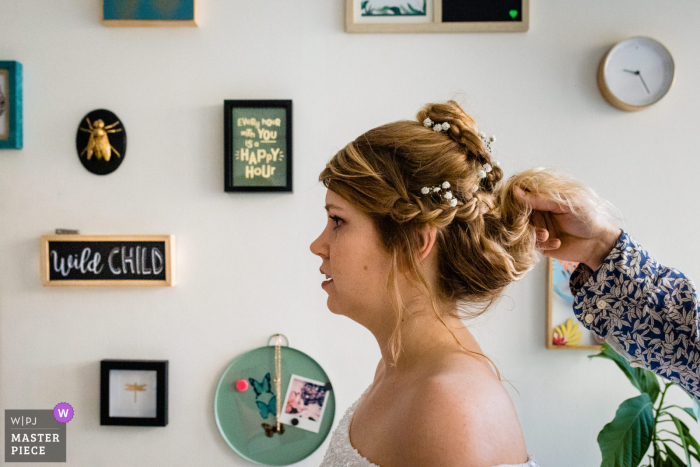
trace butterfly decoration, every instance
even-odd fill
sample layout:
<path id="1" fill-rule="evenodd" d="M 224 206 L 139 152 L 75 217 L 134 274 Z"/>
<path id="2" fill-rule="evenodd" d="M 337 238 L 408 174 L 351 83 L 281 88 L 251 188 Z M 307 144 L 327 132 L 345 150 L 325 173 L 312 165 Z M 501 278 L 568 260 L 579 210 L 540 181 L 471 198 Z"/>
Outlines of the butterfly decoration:
<path id="1" fill-rule="evenodd" d="M 264 393 L 268 393 L 273 394 L 271 390 L 271 377 L 269 371 L 262 380 L 261 382 L 256 381 L 253 377 L 249 378 L 250 385 L 252 385 L 256 395 L 256 399 Z"/>
<path id="2" fill-rule="evenodd" d="M 272 438 L 275 432 L 276 434 L 277 431 L 277 425 L 271 425 L 263 422 L 262 427 L 264 428 L 266 436 Z M 280 423 L 280 429 L 278 433 L 280 435 L 284 434 L 284 424 Z"/>
<path id="3" fill-rule="evenodd" d="M 275 416 L 277 415 L 276 408 L 276 396 L 273 396 L 267 404 L 260 401 L 256 401 L 256 404 L 259 410 L 260 414 L 262 418 L 266 419 L 270 414 Z"/>
<path id="4" fill-rule="evenodd" d="M 137 400 L 137 391 L 146 391 L 146 384 L 140 385 L 136 383 L 132 384 L 126 384 L 126 388 L 125 390 L 134 392 L 134 401 L 136 404 Z"/>

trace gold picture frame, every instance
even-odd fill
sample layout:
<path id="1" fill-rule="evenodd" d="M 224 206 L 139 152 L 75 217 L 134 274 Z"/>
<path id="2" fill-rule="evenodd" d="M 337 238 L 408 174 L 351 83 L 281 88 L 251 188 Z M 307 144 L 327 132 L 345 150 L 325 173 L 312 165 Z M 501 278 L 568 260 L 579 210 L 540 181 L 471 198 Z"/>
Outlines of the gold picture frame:
<path id="1" fill-rule="evenodd" d="M 151 18 L 129 19 L 108 19 L 105 16 L 109 8 L 111 12 L 113 2 L 119 2 L 124 0 L 100 0 L 102 4 L 102 25 L 109 27 L 197 27 L 197 0 L 190 0 L 192 3 L 192 13 L 191 18 L 185 19 L 166 19 L 155 17 Z"/>
<path id="2" fill-rule="evenodd" d="M 510 10 L 509 13 L 516 13 L 516 17 L 511 14 L 512 20 L 494 21 L 443 21 L 444 15 L 443 0 L 426 0 L 427 11 L 420 18 L 397 15 L 389 15 L 371 18 L 362 14 L 363 5 L 367 4 L 366 0 L 346 0 L 346 13 L 345 30 L 349 33 L 478 33 L 501 32 L 526 32 L 529 28 L 529 0 L 521 0 L 521 6 L 519 10 Z M 488 4 L 494 0 L 480 0 Z"/>
<path id="3" fill-rule="evenodd" d="M 576 263 L 559 261 L 548 257 L 546 260 L 547 265 L 546 284 L 546 308 L 545 331 L 545 348 L 553 350 L 590 350 L 601 351 L 603 346 L 589 343 L 594 339 L 592 332 L 586 329 L 579 323 L 574 314 L 571 304 L 568 305 L 570 314 L 566 314 L 565 309 L 567 302 L 561 295 L 566 292 L 555 293 L 556 281 L 555 274 L 559 273 L 561 269 L 572 271 L 575 267 Z M 588 343 L 571 345 L 568 343 L 561 345 L 555 345 L 554 340 L 555 329 L 559 326 L 565 326 L 568 322 L 577 332 L 581 332 L 581 338 Z M 554 261 L 557 261 L 562 268 L 557 267 L 556 273 Z M 562 321 L 565 317 L 567 321 Z M 568 280 L 566 286 L 568 288 Z M 555 319 L 555 315 L 559 319 Z"/>
<path id="4" fill-rule="evenodd" d="M 175 235 L 43 235 L 40 240 L 40 273 L 43 286 L 58 287 L 80 286 L 85 287 L 169 287 L 175 285 Z M 119 264 L 112 266 L 114 248 L 125 248 L 129 245 L 129 257 L 120 259 L 123 270 Z M 154 253 L 154 246 L 162 243 L 162 251 L 158 249 L 158 254 Z M 161 270 L 156 269 L 155 259 L 160 259 Z M 81 253 L 76 253 L 77 247 L 73 244 L 79 244 L 82 248 Z M 150 255 L 142 249 L 151 245 Z M 129 263 L 130 274 L 125 263 Z M 148 259 L 152 260 L 148 269 Z M 124 278 L 118 277 L 124 272 Z M 119 254 L 128 250 L 120 250 Z"/>

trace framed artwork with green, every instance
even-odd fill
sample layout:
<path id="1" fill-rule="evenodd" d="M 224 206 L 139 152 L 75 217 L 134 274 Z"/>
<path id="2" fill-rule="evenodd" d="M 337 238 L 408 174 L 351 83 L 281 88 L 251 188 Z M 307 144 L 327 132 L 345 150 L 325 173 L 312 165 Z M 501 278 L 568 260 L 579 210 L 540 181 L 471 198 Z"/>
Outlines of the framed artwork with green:
<path id="1" fill-rule="evenodd" d="M 441 33 L 486 32 L 526 32 L 529 27 L 529 0 L 346 0 L 346 31 L 353 33 Z"/>
<path id="2" fill-rule="evenodd" d="M 224 150 L 225 182 L 225 192 L 263 192 L 267 191 L 292 192 L 292 100 L 224 100 L 224 127 L 225 145 Z"/>
<path id="3" fill-rule="evenodd" d="M 14 61 L 0 61 L 0 149 L 22 149 L 23 143 L 22 120 L 22 67 L 21 63 Z"/>
<path id="4" fill-rule="evenodd" d="M 103 18 L 102 23 L 106 26 L 120 27 L 159 26 L 196 26 L 196 0 L 103 0 Z"/>

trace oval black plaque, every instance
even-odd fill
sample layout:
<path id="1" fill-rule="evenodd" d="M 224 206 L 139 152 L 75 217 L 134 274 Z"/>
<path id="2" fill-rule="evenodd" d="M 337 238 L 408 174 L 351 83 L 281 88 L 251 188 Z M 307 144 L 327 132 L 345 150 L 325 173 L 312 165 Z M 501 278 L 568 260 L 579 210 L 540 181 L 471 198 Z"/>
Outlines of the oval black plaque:
<path id="1" fill-rule="evenodd" d="M 111 111 L 104 109 L 97 109 L 87 114 L 81 122 L 77 132 L 76 141 L 76 147 L 80 161 L 87 170 L 98 175 L 105 175 L 113 172 L 119 167 L 125 157 L 126 149 L 126 131 L 120 119 Z"/>

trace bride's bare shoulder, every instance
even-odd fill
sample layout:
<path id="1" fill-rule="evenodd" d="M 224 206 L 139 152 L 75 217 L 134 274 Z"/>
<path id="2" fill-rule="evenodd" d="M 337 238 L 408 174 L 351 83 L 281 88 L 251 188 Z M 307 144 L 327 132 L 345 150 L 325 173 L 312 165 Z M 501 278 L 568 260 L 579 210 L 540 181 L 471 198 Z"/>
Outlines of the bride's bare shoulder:
<path id="1" fill-rule="evenodd" d="M 493 372 L 478 364 L 470 367 L 466 372 L 462 366 L 459 370 L 448 368 L 429 373 L 411 388 L 411 396 L 405 399 L 404 420 L 395 434 L 405 448 L 401 452 L 407 465 L 421 466 L 425 465 L 489 467 L 496 465 L 524 463 L 528 458 L 521 429 L 514 407 L 506 390 Z"/>

